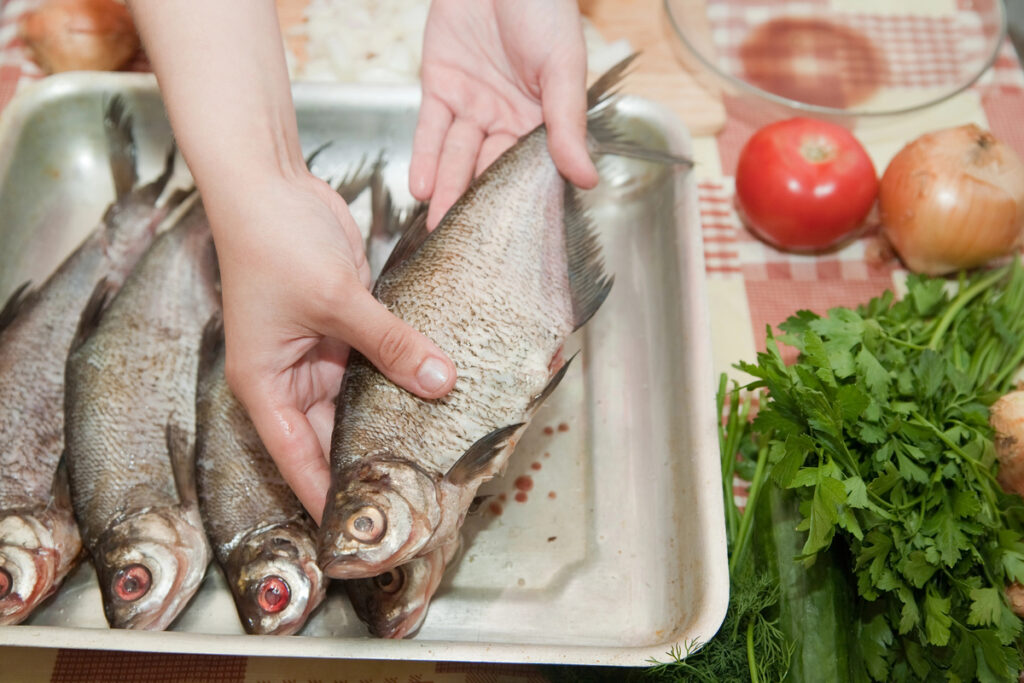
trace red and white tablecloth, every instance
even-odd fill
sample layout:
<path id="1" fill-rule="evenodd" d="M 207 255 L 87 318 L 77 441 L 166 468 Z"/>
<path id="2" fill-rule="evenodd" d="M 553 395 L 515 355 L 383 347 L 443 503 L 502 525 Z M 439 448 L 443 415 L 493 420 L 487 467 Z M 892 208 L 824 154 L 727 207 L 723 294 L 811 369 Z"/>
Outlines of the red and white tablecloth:
<path id="1" fill-rule="evenodd" d="M 754 238 L 740 223 L 733 207 L 733 175 L 739 150 L 752 132 L 775 116 L 745 100 L 726 98 L 727 123 L 717 136 L 694 139 L 697 180 L 716 373 L 729 370 L 738 359 L 752 359 L 757 350 L 763 349 L 766 325 L 776 325 L 801 307 L 824 313 L 829 307 L 856 305 L 898 284 L 904 274 L 897 261 L 882 258 L 871 232 L 833 254 L 810 256 L 782 254 Z M 83 681 L 201 681 L 271 683 L 315 681 L 453 683 L 546 681 L 542 667 L 446 663 L 386 662 L 204 656 L 0 647 L 0 681 L 48 681 L 64 683 Z M 1005 42 L 994 66 L 971 88 L 938 105 L 893 119 L 857 121 L 851 128 L 865 145 L 880 173 L 902 145 L 926 130 L 973 122 L 989 128 L 1024 157 L 1024 72 L 1012 47 Z M 885 86 L 892 101 L 898 101 L 901 93 L 942 85 L 954 67 L 949 61 L 954 43 L 960 50 L 971 49 L 971 37 L 959 34 L 940 17 L 916 16 L 895 24 L 887 21 L 883 40 L 934 56 L 932 69 L 892 69 Z M 0 111 L 23 86 L 43 76 L 17 37 L 16 18 L 31 4 L 26 0 L 7 0 L 0 11 Z M 712 27 L 718 31 L 742 33 L 725 0 L 710 0 Z M 849 20 L 869 34 L 881 30 L 868 13 Z M 143 56 L 130 68 L 141 71 L 148 69 Z M 878 5 L 879 0 L 866 0 L 866 5 Z M 727 50 L 725 58 L 740 58 Z"/>

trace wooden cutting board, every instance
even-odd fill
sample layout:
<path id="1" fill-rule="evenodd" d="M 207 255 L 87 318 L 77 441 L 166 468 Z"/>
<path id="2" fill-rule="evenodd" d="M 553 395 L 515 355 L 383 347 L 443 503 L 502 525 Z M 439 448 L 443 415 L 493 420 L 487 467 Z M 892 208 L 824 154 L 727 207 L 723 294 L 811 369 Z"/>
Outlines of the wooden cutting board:
<path id="1" fill-rule="evenodd" d="M 694 136 L 716 134 L 725 124 L 725 111 L 720 94 L 711 79 L 694 64 L 684 64 L 686 56 L 674 35 L 660 0 L 579 0 L 581 10 L 607 41 L 627 39 L 634 50 L 643 52 L 622 91 L 659 102 L 671 108 L 683 121 Z M 303 13 L 308 0 L 276 0 L 283 33 L 290 49 L 300 62 L 306 57 L 303 42 L 291 29 L 304 21 Z M 710 44 L 710 29 L 704 14 L 688 19 L 695 35 L 704 36 Z"/>

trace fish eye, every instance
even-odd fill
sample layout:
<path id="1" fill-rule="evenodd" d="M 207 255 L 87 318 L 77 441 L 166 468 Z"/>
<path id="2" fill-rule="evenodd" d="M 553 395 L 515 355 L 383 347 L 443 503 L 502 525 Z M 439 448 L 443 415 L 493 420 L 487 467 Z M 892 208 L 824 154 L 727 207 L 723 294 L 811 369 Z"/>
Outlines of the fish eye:
<path id="1" fill-rule="evenodd" d="M 404 573 L 399 566 L 377 576 L 373 579 L 376 586 L 385 593 L 392 594 L 396 593 L 402 589 L 405 579 Z"/>
<path id="2" fill-rule="evenodd" d="M 0 599 L 6 598 L 11 591 L 13 584 L 13 580 L 10 574 L 6 569 L 0 568 Z"/>
<path id="3" fill-rule="evenodd" d="M 263 579 L 257 588 L 257 601 L 260 608 L 264 613 L 273 614 L 279 612 L 287 607 L 290 600 L 290 590 L 287 583 L 280 577 L 276 576 L 270 576 Z"/>
<path id="4" fill-rule="evenodd" d="M 144 596 L 149 590 L 152 580 L 149 570 L 143 564 L 131 564 L 119 570 L 114 578 L 114 593 L 120 599 L 127 602 L 132 602 Z"/>
<path id="5" fill-rule="evenodd" d="M 386 519 L 380 510 L 372 506 L 364 506 L 349 516 L 345 524 L 346 533 L 355 540 L 367 543 L 372 543 L 380 540 L 386 529 Z"/>

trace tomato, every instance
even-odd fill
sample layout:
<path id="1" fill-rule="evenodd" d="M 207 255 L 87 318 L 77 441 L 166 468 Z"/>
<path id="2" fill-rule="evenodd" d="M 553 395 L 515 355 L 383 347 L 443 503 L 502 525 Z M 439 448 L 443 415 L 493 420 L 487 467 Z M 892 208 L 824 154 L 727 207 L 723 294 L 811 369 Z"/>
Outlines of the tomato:
<path id="1" fill-rule="evenodd" d="M 744 222 L 761 238 L 779 248 L 794 251 L 819 251 L 835 245 L 854 232 L 863 222 L 872 207 L 878 191 L 878 178 L 872 162 L 862 146 L 852 134 L 839 125 L 820 120 L 798 117 L 769 124 L 756 132 L 741 150 L 735 179 L 737 205 Z"/>

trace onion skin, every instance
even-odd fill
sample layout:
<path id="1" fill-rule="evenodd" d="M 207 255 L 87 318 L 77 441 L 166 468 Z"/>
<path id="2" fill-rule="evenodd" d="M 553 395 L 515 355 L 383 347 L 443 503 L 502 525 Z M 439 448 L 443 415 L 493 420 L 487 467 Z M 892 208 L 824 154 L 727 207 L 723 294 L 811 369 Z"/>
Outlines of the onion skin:
<path id="1" fill-rule="evenodd" d="M 1013 150 L 973 123 L 922 135 L 902 149 L 890 162 L 880 183 L 879 206 L 883 231 L 906 266 L 914 272 L 937 275 L 974 267 L 1008 254 L 1024 242 L 1024 165 Z"/>
<path id="2" fill-rule="evenodd" d="M 40 67 L 48 73 L 78 70 L 116 70 L 125 66 L 139 50 L 140 40 L 130 13 L 124 4 L 115 0 L 49 0 L 36 9 L 25 14 L 20 21 L 19 31 Z"/>

